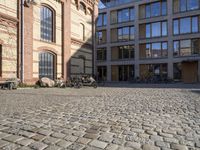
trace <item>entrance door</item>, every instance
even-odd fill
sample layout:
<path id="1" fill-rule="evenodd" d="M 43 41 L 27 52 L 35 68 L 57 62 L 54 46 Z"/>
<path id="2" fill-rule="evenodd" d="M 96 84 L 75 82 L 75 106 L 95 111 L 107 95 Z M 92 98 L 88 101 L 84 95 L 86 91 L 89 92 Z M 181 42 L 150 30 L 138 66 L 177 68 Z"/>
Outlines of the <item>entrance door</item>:
<path id="1" fill-rule="evenodd" d="M 182 62 L 182 78 L 184 83 L 193 83 L 198 82 L 198 62 L 196 61 L 192 61 L 194 62 Z"/>
<path id="2" fill-rule="evenodd" d="M 55 56 L 51 53 L 47 52 L 43 52 L 39 54 L 39 78 L 46 77 L 51 79 L 54 80 L 55 67 L 54 62 Z"/>

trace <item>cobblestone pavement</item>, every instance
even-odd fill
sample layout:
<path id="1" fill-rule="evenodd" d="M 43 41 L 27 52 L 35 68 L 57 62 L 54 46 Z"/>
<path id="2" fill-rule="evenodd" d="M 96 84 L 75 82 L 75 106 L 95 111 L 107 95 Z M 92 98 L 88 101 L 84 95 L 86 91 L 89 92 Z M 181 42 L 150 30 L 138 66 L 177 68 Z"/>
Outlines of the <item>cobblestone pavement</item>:
<path id="1" fill-rule="evenodd" d="M 133 88 L 103 87 L 95 89 L 91 88 L 73 89 L 22 89 L 14 91 L 0 91 L 0 150 L 30 150 L 28 149 L 42 150 L 97 150 L 103 149 L 108 150 L 168 150 L 172 149 L 179 150 L 200 150 L 200 93 L 196 92 L 192 92 L 188 89 L 170 88 Z"/>

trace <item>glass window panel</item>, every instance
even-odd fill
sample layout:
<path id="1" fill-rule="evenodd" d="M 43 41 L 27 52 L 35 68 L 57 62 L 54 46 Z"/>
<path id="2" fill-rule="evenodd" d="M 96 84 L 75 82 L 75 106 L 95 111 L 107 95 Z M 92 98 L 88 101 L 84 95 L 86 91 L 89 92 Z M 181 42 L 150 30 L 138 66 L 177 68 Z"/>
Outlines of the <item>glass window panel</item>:
<path id="1" fill-rule="evenodd" d="M 199 26 L 198 21 L 198 17 L 192 17 L 192 32 L 195 33 L 193 32 L 198 32 L 198 24 Z"/>
<path id="2" fill-rule="evenodd" d="M 155 23 L 152 23 L 152 37 L 156 37 L 161 36 L 161 23 L 159 22 Z"/>
<path id="3" fill-rule="evenodd" d="M 98 26 L 102 26 L 102 14 L 100 14 L 98 18 L 97 25 Z"/>
<path id="4" fill-rule="evenodd" d="M 180 47 L 179 46 L 179 41 L 174 41 L 174 45 L 173 48 L 174 46 L 173 51 L 174 56 L 176 56 L 180 55 L 179 52 Z"/>
<path id="5" fill-rule="evenodd" d="M 122 28 L 121 28 L 119 29 L 118 30 L 118 40 L 122 40 L 122 34 L 123 36 Z"/>
<path id="6" fill-rule="evenodd" d="M 183 56 L 191 55 L 191 40 L 184 40 L 180 41 L 180 55 Z"/>
<path id="7" fill-rule="evenodd" d="M 200 39 L 193 39 L 192 42 L 192 54 L 200 54 Z"/>
<path id="8" fill-rule="evenodd" d="M 194 10 L 199 8 L 199 0 L 187 0 L 187 10 Z"/>
<path id="9" fill-rule="evenodd" d="M 174 35 L 179 34 L 179 20 L 174 20 L 173 23 L 173 31 Z"/>
<path id="10" fill-rule="evenodd" d="M 160 2 L 155 2 L 157 3 L 152 3 L 151 6 L 151 16 L 160 16 L 160 11 L 161 9 Z"/>
<path id="11" fill-rule="evenodd" d="M 189 18 L 184 18 L 180 19 L 180 33 L 184 34 L 185 33 L 191 33 L 191 19 Z"/>
<path id="12" fill-rule="evenodd" d="M 151 45 L 150 44 L 146 44 L 146 58 L 150 58 L 151 56 Z"/>
<path id="13" fill-rule="evenodd" d="M 41 25 L 41 30 L 40 28 L 41 34 L 41 39 L 45 40 L 46 41 L 52 42 L 53 40 L 53 11 L 46 7 L 42 7 L 41 10 L 41 23 L 40 21 Z"/>
<path id="14" fill-rule="evenodd" d="M 167 22 L 162 22 L 162 36 L 167 36 Z"/>
<path id="15" fill-rule="evenodd" d="M 135 19 L 135 13 L 134 8 L 131 8 L 130 11 L 130 19 L 131 21 Z"/>
<path id="16" fill-rule="evenodd" d="M 180 3 L 180 10 L 181 12 L 186 11 L 187 1 L 188 0 L 180 0 L 179 5 Z"/>
<path id="17" fill-rule="evenodd" d="M 150 29 L 151 25 L 150 24 L 146 24 L 146 38 L 150 38 L 151 34 L 150 35 L 151 32 L 150 31 L 151 27 Z"/>
<path id="18" fill-rule="evenodd" d="M 122 10 L 118 11 L 118 22 L 122 22 L 123 21 L 122 18 L 122 11 L 120 11 Z"/>
<path id="19" fill-rule="evenodd" d="M 161 43 L 152 43 L 152 57 L 154 58 L 161 57 Z"/>
<path id="20" fill-rule="evenodd" d="M 168 53 L 168 46 L 167 42 L 163 42 L 162 45 L 162 55 L 163 57 L 167 57 Z"/>
<path id="21" fill-rule="evenodd" d="M 129 9 L 126 9 L 122 10 L 122 21 L 124 22 L 129 21 Z"/>
<path id="22" fill-rule="evenodd" d="M 123 40 L 124 40 L 128 41 L 129 39 L 129 27 L 124 27 L 123 30 Z"/>
<path id="23" fill-rule="evenodd" d="M 146 18 L 150 18 L 151 14 L 151 9 L 150 5 L 146 5 L 145 8 L 145 14 Z"/>
<path id="24" fill-rule="evenodd" d="M 134 27 L 130 27 L 130 40 L 134 40 Z"/>
<path id="25" fill-rule="evenodd" d="M 107 25 L 107 14 L 104 14 L 103 17 L 103 24 L 104 26 Z"/>
<path id="26" fill-rule="evenodd" d="M 167 4 L 166 0 L 163 0 L 162 3 L 162 15 L 166 15 L 167 13 Z"/>

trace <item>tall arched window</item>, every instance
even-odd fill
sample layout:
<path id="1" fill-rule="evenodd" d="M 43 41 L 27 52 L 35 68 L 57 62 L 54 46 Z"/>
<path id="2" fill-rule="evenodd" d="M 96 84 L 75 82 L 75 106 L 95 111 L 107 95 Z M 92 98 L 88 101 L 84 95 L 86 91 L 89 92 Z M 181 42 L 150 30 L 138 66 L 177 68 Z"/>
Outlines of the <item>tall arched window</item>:
<path id="1" fill-rule="evenodd" d="M 55 55 L 49 52 L 41 52 L 39 55 L 39 78 L 46 77 L 51 78 L 49 79 L 54 79 L 55 71 Z"/>
<path id="2" fill-rule="evenodd" d="M 41 9 L 41 39 L 49 42 L 53 42 L 54 38 L 53 35 L 54 37 L 54 14 L 53 10 L 45 6 L 42 6 Z"/>
<path id="3" fill-rule="evenodd" d="M 81 27 L 80 30 L 81 30 L 80 33 L 81 40 L 83 40 L 84 42 L 85 38 L 85 28 L 84 24 L 81 23 L 80 26 Z"/>

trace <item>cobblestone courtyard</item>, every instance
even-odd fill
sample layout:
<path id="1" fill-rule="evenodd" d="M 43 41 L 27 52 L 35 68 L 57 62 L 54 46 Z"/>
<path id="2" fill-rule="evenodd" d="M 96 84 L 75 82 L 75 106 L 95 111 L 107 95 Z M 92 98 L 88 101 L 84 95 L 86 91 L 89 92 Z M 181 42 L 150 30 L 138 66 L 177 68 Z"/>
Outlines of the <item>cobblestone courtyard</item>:
<path id="1" fill-rule="evenodd" d="M 190 89 L 174 88 L 146 88 L 133 88 L 104 87 L 95 89 L 91 88 L 73 89 L 21 89 L 14 91 L 6 91 L 0 90 L 0 149 L 11 150 L 19 149 L 20 150 L 27 150 L 32 149 L 41 150 L 45 149 L 50 150 L 97 150 L 101 149 L 110 150 L 167 150 L 171 149 L 184 150 L 200 150 L 200 93 L 191 91 Z"/>

